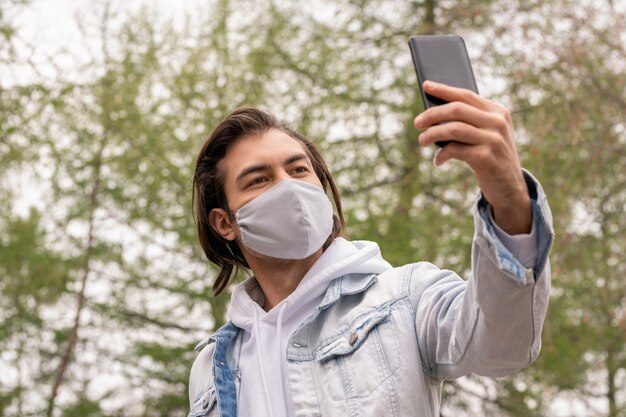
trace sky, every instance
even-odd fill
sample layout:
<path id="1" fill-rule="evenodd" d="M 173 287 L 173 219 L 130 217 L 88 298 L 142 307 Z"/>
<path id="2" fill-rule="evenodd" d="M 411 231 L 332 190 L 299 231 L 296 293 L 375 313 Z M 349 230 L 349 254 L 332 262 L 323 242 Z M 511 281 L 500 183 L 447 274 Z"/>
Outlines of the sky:
<path id="1" fill-rule="evenodd" d="M 15 10 L 9 16 L 25 45 L 30 45 L 40 51 L 57 56 L 56 62 L 63 68 L 70 70 L 75 63 L 75 57 L 79 58 L 86 47 L 84 38 L 79 29 L 79 22 L 88 17 L 93 8 L 101 7 L 104 1 L 96 0 L 33 0 L 30 5 Z M 206 3 L 199 0 L 153 0 L 149 3 L 160 11 L 160 15 L 173 20 L 176 25 L 183 25 L 185 14 L 193 14 L 197 9 L 206 7 Z M 35 75 L 27 70 L 8 73 L 0 73 L 0 83 L 4 84 L 18 83 L 31 79 Z M 115 7 L 122 11 L 130 11 L 135 10 L 146 3 L 140 0 L 132 1 L 114 1 Z M 567 405 L 569 398 L 562 398 L 560 403 L 554 408 L 558 415 L 579 415 Z M 36 193 L 31 193 L 29 199 L 18 203 L 24 209 L 39 199 Z M 56 71 L 53 67 L 40 66 L 45 76 L 53 77 Z M 36 55 L 32 57 L 35 61 L 45 62 L 47 57 Z M 17 52 L 25 54 L 31 49 L 27 47 Z M 616 2 L 626 6 L 626 2 Z M 323 8 L 319 11 L 323 16 Z"/>
<path id="2" fill-rule="evenodd" d="M 15 25 L 20 39 L 27 46 L 17 51 L 24 56 L 32 49 L 37 49 L 37 54 L 31 57 L 35 62 L 41 64 L 48 59 L 41 53 L 54 55 L 55 60 L 64 70 L 76 65 L 76 58 L 80 59 L 82 50 L 89 46 L 85 44 L 86 40 L 79 28 L 81 23 L 93 21 L 93 10 L 103 10 L 104 0 L 33 0 L 26 6 L 16 6 L 8 16 L 9 20 Z M 147 2 L 141 0 L 125 1 L 113 0 L 111 11 L 125 14 L 136 10 L 148 4 L 159 11 L 159 15 L 166 19 L 171 19 L 179 27 L 183 24 L 185 14 L 192 14 L 199 8 L 206 7 L 206 3 L 198 0 L 179 0 L 175 1 L 161 0 L 154 0 Z M 18 82 L 30 79 L 34 76 L 29 70 L 24 69 L 10 75 L 4 74 L 2 82 L 6 83 L 8 79 Z M 55 71 L 51 68 L 41 65 L 44 76 L 55 76 Z"/>

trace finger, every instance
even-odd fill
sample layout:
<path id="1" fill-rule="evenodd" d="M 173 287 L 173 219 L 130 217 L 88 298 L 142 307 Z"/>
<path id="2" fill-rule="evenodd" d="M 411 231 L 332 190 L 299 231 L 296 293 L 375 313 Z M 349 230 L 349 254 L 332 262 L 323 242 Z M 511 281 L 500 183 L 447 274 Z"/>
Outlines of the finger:
<path id="1" fill-rule="evenodd" d="M 499 127 L 507 121 L 498 115 L 477 108 L 462 102 L 457 101 L 430 108 L 418 115 L 414 121 L 415 128 L 424 129 L 440 123 L 454 121 L 460 121 L 478 127 Z"/>
<path id="2" fill-rule="evenodd" d="M 436 166 L 440 166 L 449 160 L 454 159 L 467 163 L 475 172 L 489 170 L 493 169 L 493 165 L 495 161 L 487 146 L 477 145 L 468 145 L 456 142 L 452 142 L 442 148 L 435 155 L 434 163 Z"/>
<path id="3" fill-rule="evenodd" d="M 423 84 L 423 88 L 426 93 L 439 98 L 447 102 L 460 101 L 482 109 L 487 110 L 491 108 L 491 102 L 485 98 L 480 96 L 469 89 L 455 87 L 431 81 L 425 81 Z"/>
<path id="4" fill-rule="evenodd" d="M 469 145 L 455 142 L 451 142 L 444 147 L 439 149 L 435 154 L 433 162 L 435 166 L 439 167 L 446 162 L 451 159 L 457 159 L 466 162 L 467 156 L 472 149 L 477 147 L 474 145 Z"/>
<path id="5" fill-rule="evenodd" d="M 489 130 L 480 129 L 474 126 L 460 122 L 451 122 L 430 127 L 419 135 L 419 141 L 421 146 L 427 146 L 439 141 L 448 141 L 452 140 L 458 142 L 470 145 L 477 145 L 495 141 L 497 138 L 493 132 Z"/>

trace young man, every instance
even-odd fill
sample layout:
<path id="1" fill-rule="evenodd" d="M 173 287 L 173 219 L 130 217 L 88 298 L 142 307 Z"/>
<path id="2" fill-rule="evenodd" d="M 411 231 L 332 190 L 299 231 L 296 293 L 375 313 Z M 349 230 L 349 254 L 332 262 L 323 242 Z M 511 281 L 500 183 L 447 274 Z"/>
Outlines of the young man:
<path id="1" fill-rule="evenodd" d="M 536 180 L 520 167 L 510 115 L 503 107 L 468 91 L 428 82 L 424 86 L 427 92 L 451 103 L 427 110 L 415 119 L 415 127 L 426 130 L 418 137 L 422 146 L 453 138 L 434 158 L 437 166 L 452 158 L 464 161 L 473 169 L 482 193 L 475 210 L 475 234 L 472 250 L 472 277 L 467 281 L 425 262 L 394 268 L 384 261 L 375 242 L 350 242 L 340 237 L 343 221 L 338 191 L 322 158 L 312 143 L 262 110 L 243 108 L 229 115 L 215 128 L 199 154 L 194 179 L 194 207 L 200 241 L 208 258 L 221 268 L 213 290 L 219 295 L 239 267 L 251 270 L 253 276 L 234 288 L 228 314 L 230 322 L 197 346 L 200 353 L 192 367 L 190 382 L 190 416 L 431 416 L 439 416 L 441 381 L 474 372 L 486 376 L 504 376 L 529 365 L 539 354 L 541 330 L 548 302 L 550 279 L 547 257 L 553 238 L 551 217 L 544 194 Z M 335 208 L 325 193 L 330 189 Z"/>

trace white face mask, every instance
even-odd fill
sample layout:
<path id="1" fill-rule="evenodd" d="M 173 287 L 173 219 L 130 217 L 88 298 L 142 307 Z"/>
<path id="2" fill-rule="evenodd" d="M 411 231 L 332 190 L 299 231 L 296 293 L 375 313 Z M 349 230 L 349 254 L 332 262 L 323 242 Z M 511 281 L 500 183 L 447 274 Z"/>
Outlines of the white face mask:
<path id="1" fill-rule="evenodd" d="M 288 179 L 282 181 L 263 194 L 242 206 L 235 214 L 236 220 L 240 229 L 242 242 L 247 247 L 258 253 L 268 256 L 281 259 L 304 259 L 320 249 L 332 232 L 333 224 L 333 209 L 330 201 L 321 187 L 300 180 Z"/>

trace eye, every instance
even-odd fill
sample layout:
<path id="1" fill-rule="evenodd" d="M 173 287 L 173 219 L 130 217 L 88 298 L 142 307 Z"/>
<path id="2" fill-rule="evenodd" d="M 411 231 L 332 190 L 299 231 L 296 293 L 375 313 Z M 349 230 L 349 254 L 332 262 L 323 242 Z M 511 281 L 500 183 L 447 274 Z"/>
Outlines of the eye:
<path id="1" fill-rule="evenodd" d="M 304 166 L 298 166 L 293 169 L 292 170 L 292 175 L 299 175 L 306 174 L 309 172 L 309 168 L 308 167 L 303 165 Z"/>
<path id="2" fill-rule="evenodd" d="M 251 187 L 263 184 L 264 183 L 267 181 L 267 178 L 262 176 L 260 176 L 251 180 L 247 185 L 247 187 Z"/>

